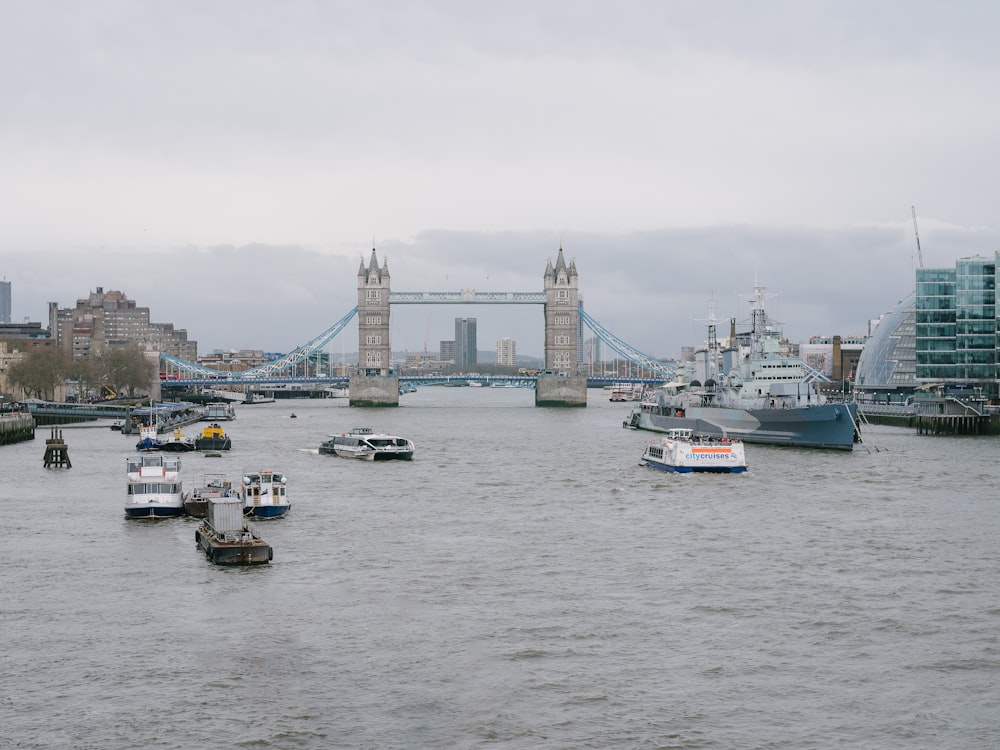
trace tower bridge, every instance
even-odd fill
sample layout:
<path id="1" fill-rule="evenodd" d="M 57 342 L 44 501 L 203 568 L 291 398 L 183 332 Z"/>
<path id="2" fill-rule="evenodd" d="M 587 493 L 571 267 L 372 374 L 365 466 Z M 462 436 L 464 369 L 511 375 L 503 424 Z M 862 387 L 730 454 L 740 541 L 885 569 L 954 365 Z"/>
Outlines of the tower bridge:
<path id="1" fill-rule="evenodd" d="M 358 304 L 328 329 L 304 345 L 276 360 L 238 373 L 223 372 L 165 354 L 159 356 L 176 385 L 194 385 L 222 379 L 244 383 L 273 383 L 296 380 L 287 374 L 297 365 L 328 345 L 356 316 L 358 320 L 358 370 L 349 377 L 350 404 L 362 406 L 396 406 L 399 398 L 399 375 L 392 369 L 390 342 L 390 309 L 393 305 L 416 304 L 439 304 L 542 305 L 544 321 L 544 375 L 536 379 L 536 405 L 586 406 L 586 376 L 579 374 L 582 358 L 584 325 L 611 349 L 655 378 L 669 380 L 675 372 L 673 367 L 641 352 L 610 332 L 584 310 L 580 296 L 575 261 L 566 262 L 561 246 L 555 263 L 548 260 L 543 278 L 544 287 L 542 292 L 479 292 L 469 289 L 456 292 L 400 292 L 390 290 L 390 275 L 386 259 L 380 265 L 373 248 L 368 265 L 362 260 L 358 275 Z"/>

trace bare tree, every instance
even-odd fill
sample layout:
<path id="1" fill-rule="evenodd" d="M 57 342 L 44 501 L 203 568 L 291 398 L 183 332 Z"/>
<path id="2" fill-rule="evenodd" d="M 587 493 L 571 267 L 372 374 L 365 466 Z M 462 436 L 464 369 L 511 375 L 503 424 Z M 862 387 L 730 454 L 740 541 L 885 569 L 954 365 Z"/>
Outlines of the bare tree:
<path id="1" fill-rule="evenodd" d="M 100 368 L 96 361 L 86 358 L 74 358 L 68 364 L 66 375 L 69 379 L 77 381 L 78 397 L 80 401 L 86 400 L 91 390 L 98 385 L 101 379 Z"/>
<path id="2" fill-rule="evenodd" d="M 64 381 L 70 364 L 69 358 L 60 350 L 46 347 L 31 351 L 20 361 L 11 365 L 7 373 L 10 382 L 22 388 L 28 398 L 33 397 L 50 400 L 54 398 L 56 387 Z"/>
<path id="3" fill-rule="evenodd" d="M 126 394 L 129 398 L 134 398 L 137 392 L 148 392 L 155 373 L 155 366 L 147 360 L 142 351 L 137 346 L 128 348 L 112 350 L 104 353 L 100 359 L 106 379 L 106 386 L 116 395 Z"/>

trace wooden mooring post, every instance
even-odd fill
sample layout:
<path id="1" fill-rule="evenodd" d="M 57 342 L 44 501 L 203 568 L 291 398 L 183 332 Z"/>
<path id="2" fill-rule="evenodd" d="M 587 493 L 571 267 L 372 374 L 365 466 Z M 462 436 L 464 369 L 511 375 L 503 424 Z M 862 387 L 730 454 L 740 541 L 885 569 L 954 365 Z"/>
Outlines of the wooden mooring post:
<path id="1" fill-rule="evenodd" d="M 50 438 L 46 440 L 46 447 L 44 457 L 44 468 L 71 468 L 71 463 L 68 453 L 68 447 L 62 438 L 62 429 L 52 428 Z"/>

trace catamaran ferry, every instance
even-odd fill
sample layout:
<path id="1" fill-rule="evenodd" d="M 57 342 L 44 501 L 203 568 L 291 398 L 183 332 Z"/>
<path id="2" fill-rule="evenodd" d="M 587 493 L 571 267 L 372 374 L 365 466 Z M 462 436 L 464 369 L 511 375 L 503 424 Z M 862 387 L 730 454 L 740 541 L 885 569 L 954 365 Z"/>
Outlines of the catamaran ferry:
<path id="1" fill-rule="evenodd" d="M 383 433 L 375 433 L 369 427 L 358 427 L 349 432 L 331 436 L 319 446 L 319 453 L 328 454 L 371 461 L 394 460 L 411 460 L 414 452 L 414 444 L 409 439 Z"/>

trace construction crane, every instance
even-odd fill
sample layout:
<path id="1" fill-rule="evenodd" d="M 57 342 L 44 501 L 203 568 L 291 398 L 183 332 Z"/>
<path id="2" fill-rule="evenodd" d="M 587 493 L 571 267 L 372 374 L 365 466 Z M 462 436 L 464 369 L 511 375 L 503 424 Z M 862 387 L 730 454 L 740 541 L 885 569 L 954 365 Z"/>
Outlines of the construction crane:
<path id="1" fill-rule="evenodd" d="M 919 268 L 923 268 L 923 263 L 922 254 L 917 226 L 917 220 L 914 206 L 911 206 L 911 211 L 913 220 L 914 230 L 916 241 Z"/>

